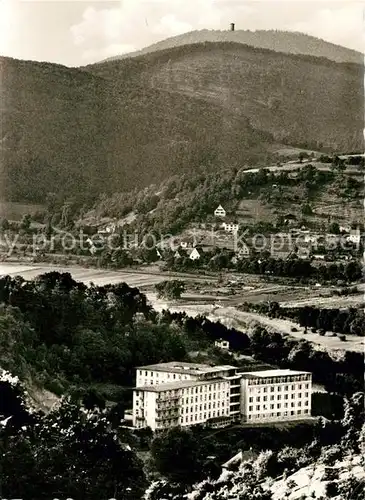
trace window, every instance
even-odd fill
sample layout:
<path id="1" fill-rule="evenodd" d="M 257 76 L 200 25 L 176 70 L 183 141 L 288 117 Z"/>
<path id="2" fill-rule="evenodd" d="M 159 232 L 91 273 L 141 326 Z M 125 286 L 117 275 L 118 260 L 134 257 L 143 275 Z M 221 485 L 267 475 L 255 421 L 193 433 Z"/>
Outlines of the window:
<path id="1" fill-rule="evenodd" d="M 173 377 L 173 379 L 176 379 L 176 374 L 174 372 Z"/>
<path id="2" fill-rule="evenodd" d="M 284 397 L 285 400 L 289 399 L 288 398 L 288 394 L 285 394 Z"/>
<path id="3" fill-rule="evenodd" d="M 304 409 L 304 413 L 307 414 L 308 414 L 308 409 Z"/>
<path id="4" fill-rule="evenodd" d="M 280 412 L 278 412 L 275 414 L 279 417 L 280 416 Z"/>
<path id="5" fill-rule="evenodd" d="M 309 388 L 309 384 L 307 382 L 305 385 L 306 390 L 307 389 Z"/>
<path id="6" fill-rule="evenodd" d="M 267 387 L 264 387 L 263 392 L 266 393 L 267 391 Z"/>
<path id="7" fill-rule="evenodd" d="M 307 393 L 309 392 L 305 392 L 305 397 L 307 398 L 309 394 Z"/>
<path id="8" fill-rule="evenodd" d="M 277 408 L 280 409 L 281 407 L 281 403 L 279 403 L 278 405 L 277 403 Z"/>
<path id="9" fill-rule="evenodd" d="M 299 384 L 298 387 L 299 390 L 302 389 L 302 384 Z"/>
<path id="10" fill-rule="evenodd" d="M 288 391 L 289 387 L 288 389 L 288 385 L 285 385 L 284 388 L 285 391 Z"/>
<path id="11" fill-rule="evenodd" d="M 294 402 L 292 402 L 291 405 L 291 407 L 294 407 Z"/>
<path id="12" fill-rule="evenodd" d="M 260 405 L 257 405 L 256 408 L 257 411 L 261 410 L 260 409 Z"/>
<path id="13" fill-rule="evenodd" d="M 256 398 L 257 402 L 260 402 L 260 396 L 259 396 Z"/>
<path id="14" fill-rule="evenodd" d="M 253 405 L 249 406 L 249 411 L 253 411 L 253 406 L 251 406 Z"/>
<path id="15" fill-rule="evenodd" d="M 278 392 L 281 392 L 282 387 L 280 386 L 277 387 Z"/>
<path id="16" fill-rule="evenodd" d="M 263 399 L 265 401 L 267 401 L 267 396 L 264 396 Z"/>
<path id="17" fill-rule="evenodd" d="M 271 387 L 270 391 L 273 392 L 274 392 L 274 389 L 276 388 L 272 387 Z"/>
<path id="18" fill-rule="evenodd" d="M 274 409 L 275 405 L 274 404 L 270 404 L 270 409 Z"/>
<path id="19" fill-rule="evenodd" d="M 288 408 L 288 403 L 284 403 L 284 408 Z"/>
<path id="20" fill-rule="evenodd" d="M 274 395 L 270 396 L 270 400 L 273 401 L 274 400 L 274 396 L 272 396 Z"/>
<path id="21" fill-rule="evenodd" d="M 250 397 L 249 400 L 249 402 L 253 402 L 253 397 Z"/>
<path id="22" fill-rule="evenodd" d="M 291 415 L 295 415 L 293 414 L 296 412 L 292 411 L 290 413 Z"/>
<path id="23" fill-rule="evenodd" d="M 277 398 L 279 400 L 281 400 L 281 395 L 278 395 Z"/>
<path id="24" fill-rule="evenodd" d="M 294 399 L 295 398 L 295 394 L 291 394 L 291 399 Z"/>
<path id="25" fill-rule="evenodd" d="M 308 406 L 308 400 L 305 401 L 305 406 Z"/>

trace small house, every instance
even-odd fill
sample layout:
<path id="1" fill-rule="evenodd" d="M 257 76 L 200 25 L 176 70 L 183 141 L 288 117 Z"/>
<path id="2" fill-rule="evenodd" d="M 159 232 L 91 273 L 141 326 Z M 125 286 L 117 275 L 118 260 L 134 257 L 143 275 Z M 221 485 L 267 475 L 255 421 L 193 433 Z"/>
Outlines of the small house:
<path id="1" fill-rule="evenodd" d="M 215 341 L 215 347 L 217 347 L 224 350 L 229 350 L 230 345 L 229 342 L 229 341 L 221 339 Z"/>
<path id="2" fill-rule="evenodd" d="M 224 222 L 221 226 L 226 232 L 235 233 L 237 233 L 239 229 L 239 224 L 237 223 L 228 223 Z"/>
<path id="3" fill-rule="evenodd" d="M 359 229 L 354 229 L 356 230 L 350 230 L 350 232 L 348 236 L 347 237 L 347 241 L 349 241 L 353 243 L 358 245 L 360 243 L 361 239 L 361 234 Z"/>
<path id="4" fill-rule="evenodd" d="M 242 242 L 237 249 L 236 254 L 236 255 L 238 259 L 247 258 L 250 256 L 251 252 L 250 248 L 248 246 L 245 242 Z"/>
<path id="5" fill-rule="evenodd" d="M 343 233 L 349 234 L 351 231 L 351 227 L 352 226 L 344 224 L 346 225 L 341 225 L 339 226 L 339 230 L 342 234 Z"/>
<path id="6" fill-rule="evenodd" d="M 223 219 L 226 215 L 226 210 L 221 206 L 223 205 L 220 205 L 215 209 L 214 214 L 217 217 L 223 217 Z"/>
<path id="7" fill-rule="evenodd" d="M 189 254 L 189 259 L 193 261 L 199 260 L 201 256 L 201 253 L 196 247 L 192 249 Z"/>

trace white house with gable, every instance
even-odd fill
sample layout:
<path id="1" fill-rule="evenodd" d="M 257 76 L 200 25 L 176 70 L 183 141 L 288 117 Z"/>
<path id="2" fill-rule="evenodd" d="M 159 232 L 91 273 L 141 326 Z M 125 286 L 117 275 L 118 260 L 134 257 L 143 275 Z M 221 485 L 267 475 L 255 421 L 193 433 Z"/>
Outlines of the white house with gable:
<path id="1" fill-rule="evenodd" d="M 226 212 L 222 205 L 220 205 L 215 209 L 214 214 L 217 217 L 224 217 L 226 216 Z"/>
<path id="2" fill-rule="evenodd" d="M 361 239 L 361 233 L 359 229 L 355 229 L 357 230 L 350 230 L 350 234 L 347 236 L 347 240 L 353 243 L 358 245 L 360 243 Z"/>
<path id="3" fill-rule="evenodd" d="M 228 223 L 224 222 L 221 226 L 226 232 L 237 233 L 240 227 L 238 223 Z"/>
<path id="4" fill-rule="evenodd" d="M 197 248 L 193 248 L 189 254 L 189 258 L 194 261 L 200 259 L 201 255 Z"/>

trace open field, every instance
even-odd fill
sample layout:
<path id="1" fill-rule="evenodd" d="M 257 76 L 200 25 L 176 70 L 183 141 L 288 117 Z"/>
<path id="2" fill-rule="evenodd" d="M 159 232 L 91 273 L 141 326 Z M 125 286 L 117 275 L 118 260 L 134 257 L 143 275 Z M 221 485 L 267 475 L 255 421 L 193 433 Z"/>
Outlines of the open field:
<path id="1" fill-rule="evenodd" d="M 257 277 L 252 276 L 250 286 L 244 286 L 234 295 L 222 295 L 218 293 L 218 276 L 199 276 L 191 274 L 175 273 L 166 274 L 157 272 L 155 268 L 117 271 L 100 270 L 77 267 L 65 267 L 46 265 L 33 265 L 2 263 L 0 267 L 0 274 L 19 275 L 27 279 L 31 279 L 43 273 L 52 271 L 65 272 L 70 272 L 75 280 L 90 284 L 101 285 L 125 282 L 130 286 L 139 288 L 146 294 L 150 302 L 156 310 L 168 309 L 178 312 L 183 311 L 192 316 L 203 314 L 213 321 L 220 321 L 227 326 L 235 328 L 246 332 L 249 324 L 255 322 L 296 338 L 303 338 L 321 348 L 325 348 L 329 350 L 351 350 L 363 353 L 365 347 L 364 338 L 346 334 L 347 341 L 341 341 L 337 336 L 329 337 L 311 333 L 304 335 L 303 330 L 294 322 L 287 320 L 274 319 L 255 313 L 239 311 L 235 306 L 245 301 L 252 302 L 258 302 L 270 299 L 280 301 L 287 297 L 286 306 L 305 305 L 310 304 L 328 307 L 344 307 L 361 303 L 362 294 L 361 289 L 357 295 L 346 297 L 319 297 L 319 292 L 308 287 L 265 284 Z M 165 279 L 183 279 L 187 285 L 187 291 L 180 301 L 174 302 L 158 299 L 154 290 L 154 285 Z M 292 331 L 293 327 L 297 328 L 297 332 Z"/>
<path id="2" fill-rule="evenodd" d="M 163 280 L 174 279 L 182 279 L 185 281 L 191 281 L 205 283 L 216 282 L 218 279 L 210 276 L 196 276 L 192 274 L 171 273 L 163 275 L 156 270 L 145 270 L 141 269 L 135 270 L 111 271 L 100 269 L 89 269 L 76 266 L 71 267 L 42 264 L 36 265 L 32 265 L 9 263 L 0 263 L 0 275 L 9 275 L 14 276 L 19 275 L 26 279 L 32 279 L 41 274 L 53 271 L 71 273 L 74 279 L 88 284 L 93 283 L 96 285 L 101 285 L 125 282 L 130 286 L 139 288 L 143 290 L 150 288 Z"/>
<path id="3" fill-rule="evenodd" d="M 180 312 L 184 311 L 191 316 L 195 316 L 199 314 L 205 315 L 209 319 L 213 321 L 219 321 L 229 327 L 246 332 L 251 324 L 257 323 L 281 333 L 286 334 L 299 339 L 304 339 L 312 343 L 320 349 L 324 348 L 330 351 L 349 350 L 359 352 L 364 352 L 365 346 L 365 338 L 352 335 L 346 335 L 347 340 L 343 342 L 336 336 L 332 337 L 322 336 L 313 333 L 303 334 L 304 328 L 300 328 L 296 323 L 288 320 L 274 319 L 255 313 L 239 311 L 233 307 L 216 307 L 212 305 L 201 305 L 185 304 L 183 305 L 169 304 L 165 301 L 159 301 L 155 299 L 150 301 L 157 310 L 168 309 L 176 312 Z M 298 331 L 294 332 L 291 330 L 294 326 Z"/>
<path id="4" fill-rule="evenodd" d="M 32 204 L 26 204 L 14 202 L 2 202 L 0 205 L 0 217 L 16 221 L 21 220 L 24 214 L 30 214 L 32 215 L 39 211 L 40 211 L 44 208 L 42 205 Z"/>

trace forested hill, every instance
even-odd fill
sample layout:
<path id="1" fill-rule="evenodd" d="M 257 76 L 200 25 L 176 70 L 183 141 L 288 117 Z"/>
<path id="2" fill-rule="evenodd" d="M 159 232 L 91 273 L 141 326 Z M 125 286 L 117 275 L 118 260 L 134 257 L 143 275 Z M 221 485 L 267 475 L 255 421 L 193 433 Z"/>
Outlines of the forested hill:
<path id="1" fill-rule="evenodd" d="M 94 197 L 103 192 L 110 193 L 157 183 L 176 173 L 189 175 L 201 165 L 209 166 L 210 172 L 265 160 L 276 143 L 319 149 L 346 151 L 362 149 L 363 101 L 363 70 L 361 65 L 333 63 L 325 59 L 284 54 L 233 43 L 203 43 L 179 47 L 134 58 L 94 65 L 81 69 L 73 69 L 54 64 L 22 61 L 6 58 L 0 58 L 2 81 L 0 97 L 0 111 L 2 122 L 0 152 L 2 160 L 0 175 L 3 199 L 13 201 L 44 202 L 47 193 L 54 192 L 61 196 Z"/>
<path id="2" fill-rule="evenodd" d="M 246 44 L 258 48 L 264 48 L 286 53 L 310 55 L 317 57 L 323 57 L 338 62 L 351 62 L 359 64 L 363 64 L 363 55 L 353 50 L 340 46 L 331 43 L 303 33 L 272 30 L 258 30 L 254 31 L 246 30 L 225 31 L 204 29 L 199 31 L 194 31 L 171 37 L 153 44 L 139 51 L 125 54 L 109 58 L 108 60 L 112 60 L 135 56 L 188 44 L 207 42 L 230 42 Z"/>

